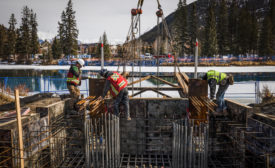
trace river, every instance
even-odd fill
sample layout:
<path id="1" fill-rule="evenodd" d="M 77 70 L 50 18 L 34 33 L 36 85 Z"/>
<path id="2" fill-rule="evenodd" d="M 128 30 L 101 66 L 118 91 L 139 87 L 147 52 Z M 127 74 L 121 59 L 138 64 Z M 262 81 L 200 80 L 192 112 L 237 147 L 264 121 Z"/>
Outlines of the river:
<path id="1" fill-rule="evenodd" d="M 67 93 L 66 86 L 66 76 L 69 66 L 32 66 L 0 65 L 0 85 L 13 88 L 20 84 L 24 84 L 28 88 L 30 93 L 47 92 Z M 198 67 L 199 77 L 210 69 L 214 69 L 232 74 L 235 80 L 235 84 L 228 89 L 225 96 L 227 98 L 233 99 L 243 104 L 255 103 L 257 97 L 256 90 L 262 90 L 265 85 L 274 93 L 275 91 L 275 67 L 273 66 L 263 67 Z M 94 78 L 98 78 L 97 72 L 101 67 L 89 67 L 83 67 L 83 76 L 91 76 Z M 156 67 L 134 67 L 134 72 L 142 72 L 143 75 L 151 74 L 156 75 L 157 69 Z M 153 87 L 157 86 L 157 82 L 152 79 L 150 80 L 144 81 L 140 84 L 135 84 L 136 87 L 140 86 L 145 87 Z M 174 67 L 160 67 L 159 71 L 161 75 L 169 75 L 173 74 Z M 80 88 L 82 93 L 87 96 L 88 94 L 88 80 L 83 80 Z M 181 67 L 180 70 L 185 73 L 191 78 L 193 77 L 193 67 Z M 140 95 L 143 97 L 158 97 L 156 93 L 148 91 Z M 165 94 L 174 97 L 179 97 L 178 92 L 172 91 L 165 91 Z M 175 78 L 164 78 L 176 84 Z M 117 70 L 117 67 L 107 67 L 108 70 Z M 133 67 L 126 67 L 127 71 L 131 72 Z M 164 83 L 159 86 L 168 87 Z M 122 67 L 120 67 L 119 71 L 122 71 Z M 127 79 L 131 82 L 132 78 Z M 133 94 L 131 90 L 129 94 Z M 134 78 L 136 81 L 138 78 Z"/>

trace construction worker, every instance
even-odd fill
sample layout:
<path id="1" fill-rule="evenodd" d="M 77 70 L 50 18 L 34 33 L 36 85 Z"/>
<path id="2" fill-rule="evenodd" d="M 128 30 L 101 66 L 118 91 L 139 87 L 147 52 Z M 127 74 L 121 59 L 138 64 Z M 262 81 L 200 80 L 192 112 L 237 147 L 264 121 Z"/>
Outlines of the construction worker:
<path id="1" fill-rule="evenodd" d="M 78 87 L 79 86 L 81 85 L 81 73 L 82 75 L 81 69 L 84 65 L 84 63 L 85 63 L 83 59 L 78 59 L 75 64 L 72 64 L 67 75 L 67 87 L 70 93 L 70 95 L 74 103 L 73 104 L 77 102 L 79 100 L 80 96 L 80 91 Z"/>
<path id="2" fill-rule="evenodd" d="M 214 95 L 216 91 L 216 85 L 219 85 L 219 87 L 218 91 L 216 95 L 217 104 L 218 106 L 217 111 L 218 113 L 223 112 L 224 114 L 228 111 L 226 111 L 227 108 L 225 103 L 224 98 L 225 93 L 229 86 L 229 85 L 233 85 L 234 81 L 233 76 L 229 75 L 229 76 L 224 73 L 219 72 L 214 70 L 210 70 L 203 76 L 203 80 L 207 80 L 210 88 L 210 99 L 212 100 L 214 99 Z"/>
<path id="3" fill-rule="evenodd" d="M 99 100 L 102 100 L 106 95 L 109 90 L 110 90 L 111 96 L 115 98 L 114 109 L 114 114 L 118 116 L 119 116 L 119 105 L 121 102 L 125 105 L 125 109 L 126 115 L 127 120 L 131 120 L 130 114 L 129 111 L 129 101 L 127 85 L 127 80 L 117 72 L 115 72 L 107 71 L 107 69 L 103 69 L 100 71 L 100 75 L 106 79 L 106 84 L 105 82 L 104 90 L 102 96 L 99 97 Z"/>

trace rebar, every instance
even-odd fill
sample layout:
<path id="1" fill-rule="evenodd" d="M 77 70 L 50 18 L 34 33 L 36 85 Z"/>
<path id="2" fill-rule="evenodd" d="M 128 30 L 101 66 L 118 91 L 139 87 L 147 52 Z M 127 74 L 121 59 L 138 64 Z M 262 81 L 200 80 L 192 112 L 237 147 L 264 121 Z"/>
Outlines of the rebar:
<path id="1" fill-rule="evenodd" d="M 206 123 L 200 122 L 200 124 L 193 129 L 193 125 L 194 121 L 190 120 L 186 119 L 174 122 L 173 125 L 173 147 L 172 151 L 173 157 L 172 163 L 173 161 L 173 167 L 176 168 L 186 167 L 191 168 L 203 168 L 207 167 L 206 157 L 208 156 L 208 148 L 206 147 L 208 139 L 207 133 L 208 129 L 208 124 Z"/>

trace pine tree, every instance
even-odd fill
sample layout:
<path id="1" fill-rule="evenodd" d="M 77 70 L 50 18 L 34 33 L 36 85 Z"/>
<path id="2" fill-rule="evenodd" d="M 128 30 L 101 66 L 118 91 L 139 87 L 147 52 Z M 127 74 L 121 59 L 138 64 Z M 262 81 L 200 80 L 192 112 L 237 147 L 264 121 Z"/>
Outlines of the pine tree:
<path id="1" fill-rule="evenodd" d="M 61 22 L 59 22 L 59 33 L 62 49 L 63 47 L 63 53 L 66 55 L 77 55 L 78 45 L 78 40 L 77 42 L 78 35 L 78 31 L 75 18 L 75 11 L 73 10 L 72 1 L 73 0 L 69 0 L 69 1 L 65 10 L 65 11 L 62 12 L 61 18 Z"/>
<path id="2" fill-rule="evenodd" d="M 259 52 L 259 56 L 268 56 L 268 57 L 272 55 L 273 54 L 272 41 L 272 25 L 270 15 L 266 15 L 264 19 L 262 28 L 260 37 Z"/>
<path id="3" fill-rule="evenodd" d="M 206 23 L 205 30 L 205 37 L 204 50 L 203 52 L 205 56 L 210 57 L 214 57 L 218 52 L 217 39 L 216 26 L 216 22 L 214 10 L 215 6 L 213 1 L 212 0 L 208 8 L 207 13 Z"/>
<path id="4" fill-rule="evenodd" d="M 63 10 L 61 17 L 61 22 L 58 22 L 59 27 L 58 30 L 58 35 L 60 40 L 60 44 L 62 49 L 62 53 L 64 53 L 65 49 L 65 44 L 66 34 L 65 29 L 66 19 L 66 15 L 64 11 Z"/>
<path id="5" fill-rule="evenodd" d="M 101 39 L 103 40 L 103 44 L 104 58 L 104 59 L 108 60 L 106 59 L 110 59 L 111 55 L 110 48 L 107 38 L 106 32 L 104 32 L 102 37 L 100 37 L 97 47 L 96 57 L 97 56 L 99 58 L 101 58 Z"/>
<path id="6" fill-rule="evenodd" d="M 74 12 L 73 7 L 72 0 L 69 0 L 67 7 L 65 11 L 66 20 L 65 24 L 63 23 L 65 27 L 65 44 L 64 49 L 65 47 L 64 54 L 67 55 L 77 55 L 78 43 L 77 44 L 78 31 L 76 25 L 75 14 L 75 10 Z"/>
<path id="7" fill-rule="evenodd" d="M 228 53 L 229 48 L 228 47 L 228 36 L 229 38 L 228 31 L 228 14 L 227 9 L 228 11 L 225 0 L 222 0 L 219 7 L 219 14 L 217 24 L 217 37 L 218 41 L 219 53 L 221 55 L 227 55 Z"/>
<path id="8" fill-rule="evenodd" d="M 197 23 L 198 25 L 197 10 L 196 3 L 195 1 L 192 5 L 192 9 L 189 21 L 190 25 L 189 27 L 190 43 L 190 53 L 191 55 L 195 53 L 195 48 L 196 38 L 198 38 L 198 27 Z"/>
<path id="9" fill-rule="evenodd" d="M 51 49 L 52 47 L 52 54 L 54 59 L 60 59 L 62 54 L 62 50 L 60 42 L 59 38 L 58 40 L 57 37 L 55 37 L 52 44 Z"/>
<path id="10" fill-rule="evenodd" d="M 103 35 L 103 42 L 104 48 L 103 46 L 104 52 L 104 56 L 107 60 L 108 59 L 111 57 L 110 45 L 109 45 L 106 32 L 104 32 Z"/>
<path id="11" fill-rule="evenodd" d="M 16 36 L 16 30 L 15 26 L 17 23 L 16 18 L 15 20 L 15 15 L 13 14 L 12 13 L 9 21 L 8 37 L 7 52 L 8 56 L 13 55 L 13 59 L 15 60 L 15 52 Z"/>
<path id="12" fill-rule="evenodd" d="M 36 13 L 33 13 L 32 9 L 30 12 L 30 22 L 31 32 L 30 47 L 30 53 L 33 55 L 37 54 L 39 50 L 39 45 L 37 31 L 37 27 L 38 25 L 36 19 Z"/>
<path id="13" fill-rule="evenodd" d="M 228 26 L 229 32 L 229 45 L 230 53 L 234 55 L 238 55 L 239 54 L 237 46 L 237 40 L 238 42 L 237 35 L 237 28 L 238 12 L 239 14 L 237 2 L 236 0 L 233 0 L 231 6 L 230 5 L 229 20 L 229 28 Z"/>
<path id="14" fill-rule="evenodd" d="M 270 0 L 270 15 L 272 26 L 272 41 L 273 51 L 273 55 L 275 55 L 275 0 Z"/>
<path id="15" fill-rule="evenodd" d="M 186 0 L 183 1 L 183 2 L 180 0 L 178 6 L 178 7 L 175 13 L 174 26 L 174 34 L 176 43 L 176 47 L 179 52 L 179 55 L 183 55 L 188 52 L 187 49 L 188 51 L 187 45 L 189 45 L 188 34 L 187 16 L 186 1 Z"/>
<path id="16" fill-rule="evenodd" d="M 21 49 L 22 50 L 21 48 L 23 46 L 21 45 L 22 43 L 22 39 L 20 35 L 20 30 L 18 29 L 16 29 L 16 39 L 15 48 L 15 52 L 18 56 L 17 61 L 19 61 L 19 59 L 22 59 Z"/>
<path id="17" fill-rule="evenodd" d="M 250 54 L 255 54 L 257 53 L 258 45 L 259 27 L 258 22 L 256 16 L 255 9 L 253 9 L 251 16 L 251 23 L 250 30 L 251 28 L 249 43 L 249 48 Z"/>
<path id="18" fill-rule="evenodd" d="M 30 29 L 29 25 L 30 19 L 30 10 L 26 5 L 23 9 L 22 13 L 22 17 L 20 29 L 20 37 L 22 41 L 19 53 L 20 53 L 21 57 L 19 58 L 29 61 L 30 47 Z"/>
<path id="19" fill-rule="evenodd" d="M 5 44 L 7 40 L 7 34 L 6 29 L 4 25 L 0 25 L 0 58 L 4 59 L 2 60 L 7 60 L 7 58 L 5 54 Z"/>
<path id="20" fill-rule="evenodd" d="M 246 55 L 248 53 L 249 47 L 249 42 L 251 34 L 251 25 L 252 25 L 251 21 L 251 17 L 249 13 L 247 8 L 245 7 L 244 7 L 240 9 L 239 18 L 237 23 L 238 23 L 237 31 L 238 43 L 237 43 L 239 47 L 239 53 L 243 55 Z"/>

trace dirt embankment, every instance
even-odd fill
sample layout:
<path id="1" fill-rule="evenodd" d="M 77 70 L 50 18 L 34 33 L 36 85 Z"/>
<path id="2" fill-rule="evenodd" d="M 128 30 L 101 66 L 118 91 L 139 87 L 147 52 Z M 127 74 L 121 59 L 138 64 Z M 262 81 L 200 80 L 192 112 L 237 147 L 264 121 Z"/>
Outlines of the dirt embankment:
<path id="1" fill-rule="evenodd" d="M 199 63 L 199 66 L 275 66 L 275 61 L 256 62 L 248 61 L 236 61 L 228 63 L 214 62 L 203 62 Z M 179 66 L 194 66 L 194 63 L 178 63 Z M 174 63 L 163 63 L 160 65 L 165 66 L 174 66 Z"/>
<path id="2" fill-rule="evenodd" d="M 15 102 L 13 101 L 15 100 L 10 97 L 0 92 L 0 105 L 7 104 L 13 102 Z"/>

